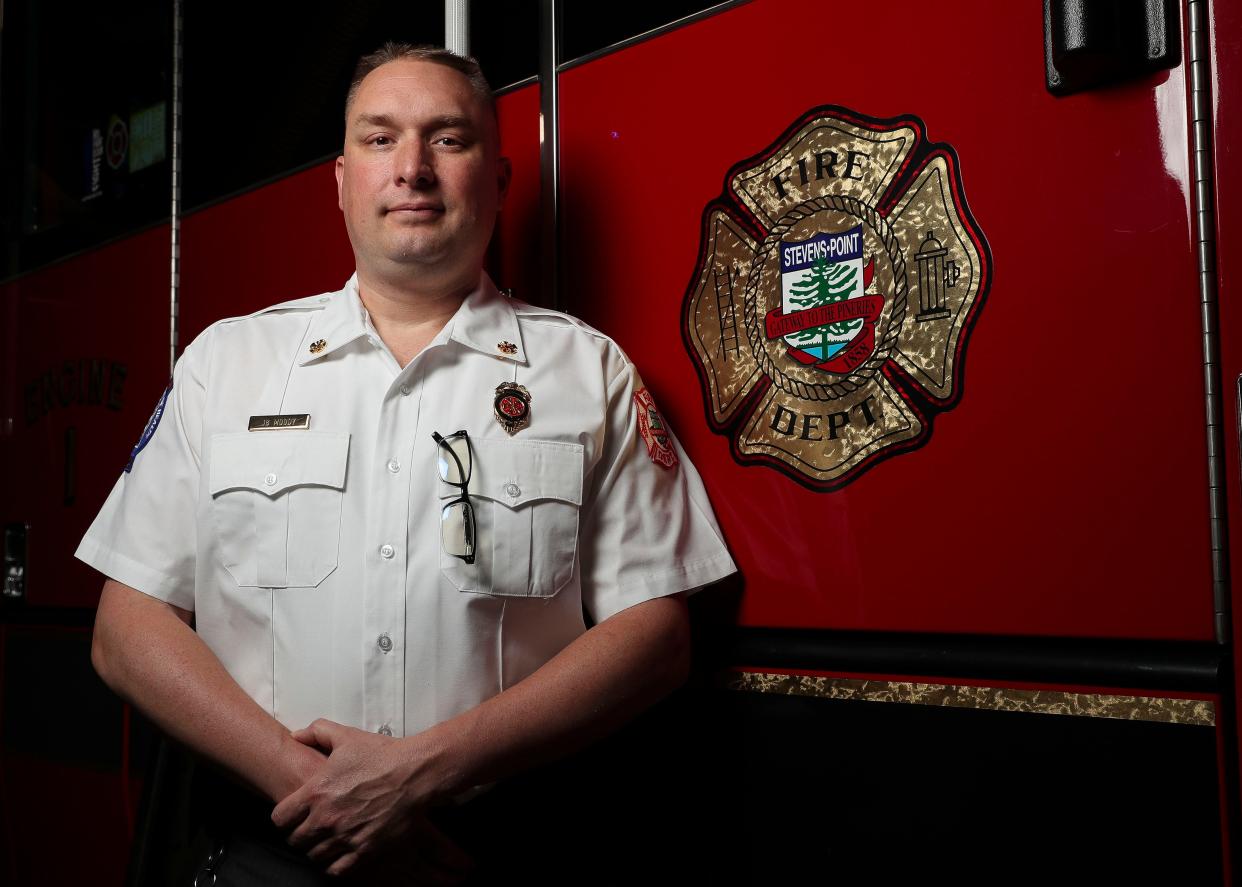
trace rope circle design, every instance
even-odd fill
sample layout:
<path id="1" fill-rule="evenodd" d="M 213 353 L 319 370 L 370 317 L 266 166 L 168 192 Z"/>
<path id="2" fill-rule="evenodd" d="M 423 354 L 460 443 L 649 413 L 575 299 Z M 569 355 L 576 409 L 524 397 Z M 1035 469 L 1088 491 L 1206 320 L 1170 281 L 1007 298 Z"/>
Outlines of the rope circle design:
<path id="1" fill-rule="evenodd" d="M 884 365 L 896 344 L 907 310 L 907 286 L 905 262 L 896 236 L 887 222 L 873 207 L 849 196 L 827 196 L 808 200 L 793 208 L 778 220 L 752 260 L 744 306 L 744 321 L 749 345 L 761 371 L 785 392 L 802 399 L 814 401 L 836 400 L 860 388 Z M 825 211 L 837 211 L 856 217 L 879 238 L 892 267 L 895 284 L 888 320 L 872 354 L 850 374 L 834 382 L 809 382 L 795 378 L 784 372 L 776 363 L 783 345 L 782 339 L 768 341 L 763 330 L 763 319 L 758 305 L 760 281 L 763 277 L 763 267 L 786 233 L 797 223 L 817 213 Z"/>

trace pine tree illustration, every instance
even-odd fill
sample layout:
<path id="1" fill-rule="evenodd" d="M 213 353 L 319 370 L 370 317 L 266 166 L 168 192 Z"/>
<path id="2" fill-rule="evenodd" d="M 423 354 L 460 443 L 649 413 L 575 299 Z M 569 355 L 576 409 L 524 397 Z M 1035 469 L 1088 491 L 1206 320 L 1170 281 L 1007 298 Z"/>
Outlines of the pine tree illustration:
<path id="1" fill-rule="evenodd" d="M 854 288 L 858 270 L 852 265 L 829 263 L 825 257 L 820 257 L 806 272 L 801 280 L 791 286 L 790 301 L 800 309 L 813 308 L 845 300 Z M 790 338 L 800 345 L 816 344 L 817 339 L 824 359 L 828 356 L 829 335 L 838 337 L 862 327 L 862 319 L 855 319 L 812 328 Z"/>

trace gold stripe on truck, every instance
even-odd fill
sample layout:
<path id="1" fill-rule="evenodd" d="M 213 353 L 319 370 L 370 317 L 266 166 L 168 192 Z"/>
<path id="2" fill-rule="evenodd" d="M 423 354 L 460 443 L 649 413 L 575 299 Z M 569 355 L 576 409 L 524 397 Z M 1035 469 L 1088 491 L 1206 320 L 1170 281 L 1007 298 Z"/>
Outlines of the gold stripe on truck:
<path id="1" fill-rule="evenodd" d="M 732 690 L 855 701 L 901 703 L 933 706 L 1133 720 L 1211 727 L 1215 725 L 1215 705 L 1211 700 L 1076 692 L 1041 689 L 1022 689 L 796 675 L 743 671 L 730 674 L 726 684 Z"/>

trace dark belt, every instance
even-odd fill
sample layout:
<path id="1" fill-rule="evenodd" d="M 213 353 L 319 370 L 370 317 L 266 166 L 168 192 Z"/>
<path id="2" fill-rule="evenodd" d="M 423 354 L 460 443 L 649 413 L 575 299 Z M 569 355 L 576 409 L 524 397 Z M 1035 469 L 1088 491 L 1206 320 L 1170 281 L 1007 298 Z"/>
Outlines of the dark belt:
<path id="1" fill-rule="evenodd" d="M 197 869 L 194 887 L 260 887 L 264 885 L 286 885 L 290 887 L 317 887 L 340 883 L 339 879 L 329 879 L 315 864 L 287 844 L 285 835 L 271 823 L 272 802 L 235 784 L 206 766 L 199 766 L 192 787 L 193 803 L 201 813 L 205 829 L 211 841 L 211 850 Z"/>
<path id="2" fill-rule="evenodd" d="M 255 840 L 242 833 L 235 833 L 214 843 L 210 853 L 200 866 L 194 881 L 194 887 L 317 887 L 332 884 L 341 884 L 339 880 L 330 879 L 299 854 L 282 844 Z"/>

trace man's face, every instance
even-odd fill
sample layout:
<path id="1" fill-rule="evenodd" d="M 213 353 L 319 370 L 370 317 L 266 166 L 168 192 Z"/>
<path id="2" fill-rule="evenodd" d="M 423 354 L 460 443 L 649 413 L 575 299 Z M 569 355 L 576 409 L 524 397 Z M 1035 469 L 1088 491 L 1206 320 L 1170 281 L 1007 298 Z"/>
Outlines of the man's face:
<path id="1" fill-rule="evenodd" d="M 489 108 L 475 95 L 465 77 L 451 68 L 427 61 L 401 60 L 382 65 L 365 77 L 347 114 L 344 153 L 336 162 L 338 200 L 359 266 L 392 273 L 394 265 L 455 276 L 478 272 L 508 183 L 509 161 L 499 157 L 495 122 Z"/>

